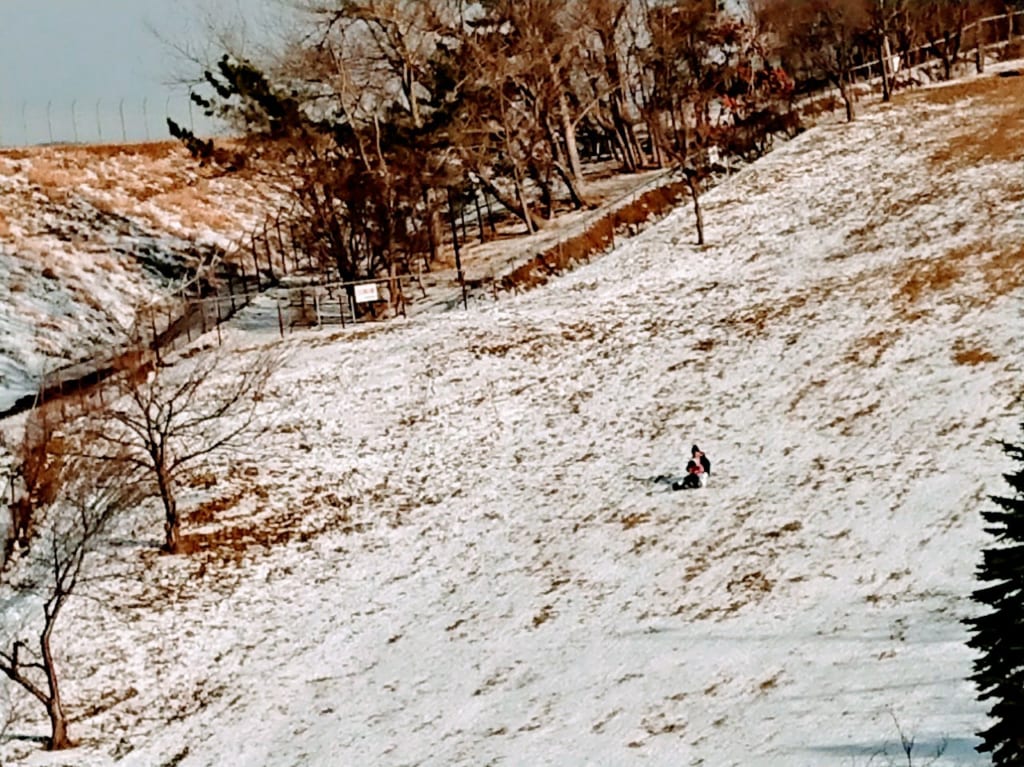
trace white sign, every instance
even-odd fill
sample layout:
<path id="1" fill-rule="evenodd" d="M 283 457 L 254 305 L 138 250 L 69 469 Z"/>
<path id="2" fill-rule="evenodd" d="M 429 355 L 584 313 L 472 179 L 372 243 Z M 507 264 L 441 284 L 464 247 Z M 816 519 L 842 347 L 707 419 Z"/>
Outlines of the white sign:
<path id="1" fill-rule="evenodd" d="M 380 300 L 377 283 L 370 283 L 368 284 L 358 284 L 354 286 L 355 303 L 365 303 L 374 302 Z"/>

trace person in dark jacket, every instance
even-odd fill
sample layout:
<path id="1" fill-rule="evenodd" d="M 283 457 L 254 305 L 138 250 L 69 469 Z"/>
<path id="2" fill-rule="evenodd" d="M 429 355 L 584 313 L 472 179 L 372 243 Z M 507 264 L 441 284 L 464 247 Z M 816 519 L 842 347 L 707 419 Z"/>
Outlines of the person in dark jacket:
<path id="1" fill-rule="evenodd" d="M 711 469 L 710 461 L 698 447 L 694 445 L 691 452 L 692 456 L 686 467 L 686 476 L 681 480 L 675 481 L 672 486 L 674 490 L 687 489 L 693 489 L 706 486 L 710 475 Z"/>
<path id="2" fill-rule="evenodd" d="M 702 472 L 700 472 L 702 476 L 702 486 L 706 486 L 711 473 L 711 462 L 704 453 L 697 445 L 693 445 L 691 450 L 692 456 L 691 462 L 697 463 L 701 466 Z"/>

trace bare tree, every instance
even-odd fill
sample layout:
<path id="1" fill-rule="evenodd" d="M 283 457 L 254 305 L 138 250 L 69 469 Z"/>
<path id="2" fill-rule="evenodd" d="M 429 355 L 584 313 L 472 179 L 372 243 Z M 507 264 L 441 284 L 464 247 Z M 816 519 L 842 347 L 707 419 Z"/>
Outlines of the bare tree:
<path id="1" fill-rule="evenodd" d="M 872 25 L 870 0 L 759 0 L 756 4 L 756 13 L 762 25 L 776 33 L 779 44 L 778 55 L 799 74 L 798 78 L 813 83 L 815 79 L 821 79 L 837 88 L 844 103 L 847 120 L 852 122 L 855 116 L 852 70 L 866 54 L 871 55 L 867 43 Z"/>
<path id="2" fill-rule="evenodd" d="M 647 159 L 635 131 L 629 101 L 628 76 L 626 62 L 627 49 L 622 42 L 633 3 L 629 0 L 588 0 L 578 5 L 575 23 L 586 32 L 586 78 L 592 89 L 592 97 L 598 99 L 600 108 L 592 111 L 591 116 L 617 148 L 624 169 L 632 172 L 642 168 Z"/>
<path id="3" fill-rule="evenodd" d="M 985 0 L 909 0 L 909 7 L 911 22 L 927 41 L 929 48 L 942 62 L 944 80 L 951 80 L 953 68 L 962 51 L 967 26 L 989 12 L 996 12 L 999 6 Z"/>
<path id="4" fill-rule="evenodd" d="M 126 460 L 146 473 L 162 504 L 164 512 L 164 550 L 171 554 L 179 553 L 181 544 L 181 520 L 177 503 L 177 487 L 197 459 L 238 444 L 238 439 L 253 427 L 258 403 L 269 379 L 282 360 L 276 351 L 265 351 L 254 358 L 236 359 L 233 370 L 229 347 L 216 350 L 204 350 L 172 363 L 159 363 L 152 359 L 114 378 L 112 385 L 117 396 L 105 409 L 105 423 L 95 422 L 89 437 L 107 457 L 118 461 Z"/>
<path id="5" fill-rule="evenodd" d="M 143 496 L 133 463 L 110 456 L 102 460 L 88 454 L 84 443 L 70 444 L 51 441 L 55 464 L 60 467 L 52 481 L 56 490 L 45 506 L 36 508 L 39 533 L 33 542 L 29 557 L 21 563 L 16 578 L 4 586 L 13 593 L 7 604 L 41 603 L 26 623 L 5 632 L 0 651 L 0 671 L 42 704 L 50 720 L 50 734 L 46 745 L 51 751 L 73 746 L 68 730 L 68 719 L 61 691 L 60 676 L 52 645 L 53 635 L 63 609 L 83 581 L 88 557 L 102 541 L 103 534 L 117 514 L 131 508 Z"/>
<path id="6" fill-rule="evenodd" d="M 881 64 L 881 77 L 883 92 L 883 101 L 890 102 L 895 79 L 894 54 L 898 52 L 904 58 L 912 46 L 915 33 L 912 26 L 909 8 L 912 0 L 878 0 L 869 8 L 870 24 L 867 37 Z"/>
<path id="7" fill-rule="evenodd" d="M 659 153 L 671 159 L 681 170 L 693 204 L 697 230 L 697 244 L 704 245 L 703 213 L 699 202 L 704 186 L 714 172 L 724 170 L 721 159 L 735 156 L 750 160 L 765 152 L 775 132 L 791 132 L 798 127 L 791 103 L 793 86 L 785 72 L 768 64 L 768 56 L 759 30 L 749 23 L 720 13 L 704 0 L 679 0 L 673 3 L 647 5 L 644 13 L 650 40 L 638 56 L 645 69 L 649 92 L 646 120 Z"/>

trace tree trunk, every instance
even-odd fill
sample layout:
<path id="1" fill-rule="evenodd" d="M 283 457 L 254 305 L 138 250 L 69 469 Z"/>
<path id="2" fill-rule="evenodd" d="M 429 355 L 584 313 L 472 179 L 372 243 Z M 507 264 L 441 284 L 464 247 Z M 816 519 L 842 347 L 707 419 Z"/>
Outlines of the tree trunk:
<path id="1" fill-rule="evenodd" d="M 559 105 L 562 131 L 570 171 L 576 184 L 581 185 L 583 181 L 583 171 L 574 129 L 569 111 L 567 99 L 563 90 L 559 97 Z"/>
<path id="2" fill-rule="evenodd" d="M 566 156 L 569 152 L 568 148 L 564 151 L 558 134 L 553 126 L 544 120 L 545 135 L 552 153 L 553 160 L 551 166 L 565 185 L 569 193 L 574 208 L 578 210 L 584 206 L 582 195 L 580 191 L 580 186 L 582 182 L 582 173 L 576 174 L 571 170 L 571 160 Z"/>
<path id="3" fill-rule="evenodd" d="M 888 103 L 891 99 L 891 83 L 890 79 L 891 57 L 890 47 L 888 42 L 888 38 L 884 37 L 882 42 L 878 48 L 881 65 L 881 69 L 883 92 L 883 102 Z"/>
<path id="4" fill-rule="evenodd" d="M 403 62 L 402 81 L 404 94 L 409 104 L 410 114 L 414 126 L 417 130 L 422 127 L 422 120 L 415 92 L 415 79 L 413 71 L 407 62 Z"/>
<path id="5" fill-rule="evenodd" d="M 464 309 L 468 309 L 467 293 L 464 274 L 461 261 L 461 251 L 454 207 L 454 196 L 453 191 L 449 188 L 447 192 L 449 217 L 457 275 L 460 286 Z"/>
<path id="6" fill-rule="evenodd" d="M 852 95 L 846 72 L 842 72 L 839 77 L 839 86 L 840 94 L 844 103 L 847 122 L 853 122 L 855 118 L 855 113 Z"/>
<path id="7" fill-rule="evenodd" d="M 524 189 L 518 171 L 514 171 L 513 176 L 514 185 L 517 197 L 521 207 L 521 218 L 526 225 L 528 234 L 532 234 L 536 232 L 538 228 L 537 223 L 531 214 L 529 204 L 526 198 Z"/>
<path id="8" fill-rule="evenodd" d="M 572 204 L 577 211 L 588 206 L 588 205 L 572 176 L 571 172 L 558 162 L 554 167 L 556 171 L 562 179 L 569 193 Z"/>
<path id="9" fill-rule="evenodd" d="M 686 182 L 690 192 L 695 215 L 698 239 L 697 240 L 697 245 L 702 247 L 705 243 L 704 234 L 704 225 L 702 211 L 699 198 L 700 192 L 699 185 L 693 173 L 686 173 Z"/>
<path id="10" fill-rule="evenodd" d="M 430 198 L 429 189 L 424 187 L 422 194 L 425 212 L 424 214 L 429 246 L 429 256 L 425 261 L 425 270 L 429 272 L 432 262 L 436 262 L 438 257 L 438 244 L 441 239 L 439 232 L 439 216 L 434 206 L 431 205 Z"/>
<path id="11" fill-rule="evenodd" d="M 180 519 L 176 506 L 176 502 L 170 480 L 162 468 L 157 474 L 158 489 L 165 511 L 165 522 L 164 526 L 165 534 L 164 550 L 170 554 L 179 554 L 180 542 Z"/>
<path id="12" fill-rule="evenodd" d="M 67 720 L 59 699 L 47 706 L 47 712 L 50 720 L 51 728 L 51 736 L 47 744 L 47 749 L 51 751 L 56 751 L 70 748 L 75 745 L 68 735 Z"/>
<path id="13" fill-rule="evenodd" d="M 542 216 L 546 220 L 551 220 L 554 213 L 554 198 L 551 186 L 550 173 L 545 173 L 545 169 L 541 169 L 536 162 L 532 160 L 528 163 L 527 170 L 528 177 L 536 184 L 540 191 L 540 197 L 539 202 Z"/>
<path id="14" fill-rule="evenodd" d="M 514 174 L 514 184 L 516 192 L 515 198 L 511 199 L 500 191 L 489 178 L 482 173 L 480 168 L 476 168 L 476 172 L 483 186 L 495 200 L 511 213 L 524 222 L 527 226 L 529 233 L 535 232 L 538 227 L 537 221 L 532 216 L 521 189 L 518 174 Z"/>
<path id="15" fill-rule="evenodd" d="M 475 208 L 480 242 L 482 244 L 486 242 L 485 232 L 481 207 L 479 199 L 479 191 L 475 186 L 473 189 L 473 200 Z"/>
<path id="16" fill-rule="evenodd" d="M 615 45 L 614 32 L 605 31 L 599 32 L 605 58 L 605 71 L 611 91 L 610 100 L 610 109 L 614 133 L 622 151 L 625 169 L 634 173 L 643 163 L 643 157 L 631 125 L 625 118 L 625 101 L 620 67 Z"/>
<path id="17" fill-rule="evenodd" d="M 63 708 L 58 680 L 50 643 L 50 635 L 59 605 L 54 612 L 47 615 L 47 624 L 40 638 L 40 646 L 42 665 L 45 671 L 49 694 L 45 704 L 51 727 L 51 736 L 47 745 L 48 750 L 54 751 L 66 749 L 74 745 L 69 736 L 67 718 Z"/>

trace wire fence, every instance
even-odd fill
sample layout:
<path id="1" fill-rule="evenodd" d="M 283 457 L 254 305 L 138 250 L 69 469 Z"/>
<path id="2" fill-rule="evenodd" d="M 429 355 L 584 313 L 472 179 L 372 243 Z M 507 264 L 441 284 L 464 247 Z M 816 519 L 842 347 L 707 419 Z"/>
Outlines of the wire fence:
<path id="1" fill-rule="evenodd" d="M 48 144 L 93 144 L 138 142 L 169 139 L 168 118 L 200 135 L 210 135 L 218 132 L 218 126 L 190 101 L 189 94 L 173 94 L 164 96 L 129 98 L 78 98 L 67 100 L 52 99 L 42 102 L 0 100 L 0 145 L 9 147 Z"/>
<path id="2" fill-rule="evenodd" d="M 985 17 L 963 27 L 957 57 L 960 62 L 973 61 L 979 68 L 983 68 L 986 57 L 1003 51 L 1024 33 L 1024 10 L 1000 15 Z M 938 48 L 929 43 L 912 48 L 901 55 L 894 52 L 887 69 L 899 78 L 901 73 L 912 78 L 914 70 L 926 66 L 938 65 L 941 59 Z M 882 77 L 883 63 L 880 59 L 874 59 L 851 69 L 851 76 L 858 80 L 870 80 Z"/>

